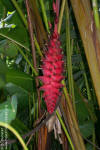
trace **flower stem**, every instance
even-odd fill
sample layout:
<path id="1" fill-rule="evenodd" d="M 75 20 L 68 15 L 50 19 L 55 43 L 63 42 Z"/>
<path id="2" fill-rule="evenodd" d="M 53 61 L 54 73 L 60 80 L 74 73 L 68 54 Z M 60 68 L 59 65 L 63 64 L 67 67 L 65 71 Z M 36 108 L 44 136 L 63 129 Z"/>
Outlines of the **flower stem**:
<path id="1" fill-rule="evenodd" d="M 68 132 L 62 119 L 60 115 L 56 109 L 56 114 L 61 124 L 67 138 L 71 146 L 72 150 L 75 150 L 72 142 Z"/>
<path id="2" fill-rule="evenodd" d="M 70 23 L 69 12 L 68 1 L 66 1 L 65 6 L 66 20 L 66 48 L 67 62 L 67 69 L 65 70 L 68 70 L 68 82 L 69 90 L 69 94 L 72 98 L 74 109 L 75 111 L 75 100 L 74 89 L 73 78 L 72 63 L 72 57 L 73 43 L 73 39 L 71 42 L 70 33 Z"/>
<path id="3" fill-rule="evenodd" d="M 39 55 L 42 57 L 43 57 L 43 55 L 41 51 L 38 43 L 34 34 L 34 42 Z"/>

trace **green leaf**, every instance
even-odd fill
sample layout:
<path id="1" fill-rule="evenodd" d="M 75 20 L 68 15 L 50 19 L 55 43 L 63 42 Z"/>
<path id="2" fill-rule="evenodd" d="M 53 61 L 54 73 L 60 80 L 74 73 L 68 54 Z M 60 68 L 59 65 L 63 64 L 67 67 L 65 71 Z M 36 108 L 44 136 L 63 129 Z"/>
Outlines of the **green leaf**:
<path id="1" fill-rule="evenodd" d="M 0 75 L 2 73 L 3 74 L 7 72 L 7 67 L 5 63 L 0 59 Z"/>
<path id="2" fill-rule="evenodd" d="M 76 105 L 76 112 L 79 122 L 80 123 L 84 123 L 84 121 L 88 119 L 89 115 L 89 113 L 86 106 L 84 101 L 83 100 L 79 90 L 76 84 L 74 82 L 74 85 L 75 89 L 74 87 L 75 92 L 75 96 L 76 102 L 75 101 Z"/>
<path id="3" fill-rule="evenodd" d="M 93 134 L 94 125 L 92 121 L 88 121 L 86 122 L 84 124 L 80 125 L 79 124 L 80 130 L 84 138 L 87 138 Z"/>
<path id="4" fill-rule="evenodd" d="M 15 119 L 17 110 L 17 99 L 16 95 L 13 95 L 11 98 L 9 97 L 6 102 L 5 102 L 1 104 L 0 105 L 0 121 L 3 122 L 7 123 L 11 123 L 11 121 Z M 12 105 L 13 102 L 13 107 Z"/>
<path id="5" fill-rule="evenodd" d="M 35 88 L 35 82 L 31 76 L 23 72 L 21 72 L 17 70 L 11 70 L 9 69 L 6 74 L 6 80 L 8 84 L 9 82 L 15 84 L 20 87 L 28 91 L 29 92 L 33 92 L 33 88 Z"/>
<path id="6" fill-rule="evenodd" d="M 3 16 L 4 14 L 4 6 L 1 0 L 0 3 L 0 21 Z"/>
<path id="7" fill-rule="evenodd" d="M 5 77 L 4 76 L 0 74 L 0 88 L 4 87 L 5 83 L 6 85 Z"/>
<path id="8" fill-rule="evenodd" d="M 12 97 L 11 104 L 13 112 L 16 112 L 17 108 L 17 99 L 16 95 L 13 95 Z"/>
<path id="9" fill-rule="evenodd" d="M 15 57 L 17 55 L 18 51 L 17 46 L 9 41 L 7 40 L 3 40 L 1 41 L 0 42 L 0 53 L 2 53 L 6 56 Z"/>
<path id="10" fill-rule="evenodd" d="M 22 21 L 19 16 L 17 12 L 15 12 L 11 19 L 6 23 L 11 24 L 15 24 L 16 26 L 16 27 L 11 29 L 7 28 L 6 29 L 4 28 L 0 29 L 0 33 L 1 33 L 6 36 L 12 39 L 13 40 L 14 40 L 21 43 L 23 45 L 29 47 L 29 36 L 27 32 L 27 30 L 24 26 Z"/>
<path id="11" fill-rule="evenodd" d="M 6 0 L 5 2 L 5 0 L 1 0 L 3 5 L 6 7 L 7 11 L 13 11 L 14 7 L 13 9 L 13 5 L 10 0 Z"/>
<path id="12" fill-rule="evenodd" d="M 29 110 L 28 103 L 29 105 L 29 100 L 30 98 L 31 107 L 33 105 L 33 94 L 28 92 L 28 91 L 14 84 L 10 83 L 9 83 L 5 85 L 5 90 L 11 95 L 13 95 L 15 92 L 18 100 L 18 110 L 17 117 L 21 119 L 21 121 L 23 121 L 28 127 L 29 117 Z M 34 103 L 36 109 L 37 105 L 36 107 L 37 104 L 37 101 L 34 102 L 35 104 Z M 34 93 L 36 93 L 35 90 Z"/>
<path id="13" fill-rule="evenodd" d="M 86 146 L 86 150 L 93 150 L 93 146 L 91 144 L 87 143 Z"/>
<path id="14" fill-rule="evenodd" d="M 15 92 L 18 100 L 18 106 L 19 104 L 18 109 L 20 106 L 21 109 L 25 107 L 23 106 L 27 106 L 29 93 L 27 90 L 25 90 L 22 88 L 14 84 L 10 83 L 9 83 L 5 85 L 5 88 L 10 95 L 13 95 Z"/>
<path id="15" fill-rule="evenodd" d="M 11 124 L 20 134 L 24 134 L 24 133 L 29 131 L 28 127 L 20 120 L 17 118 L 11 122 Z"/>

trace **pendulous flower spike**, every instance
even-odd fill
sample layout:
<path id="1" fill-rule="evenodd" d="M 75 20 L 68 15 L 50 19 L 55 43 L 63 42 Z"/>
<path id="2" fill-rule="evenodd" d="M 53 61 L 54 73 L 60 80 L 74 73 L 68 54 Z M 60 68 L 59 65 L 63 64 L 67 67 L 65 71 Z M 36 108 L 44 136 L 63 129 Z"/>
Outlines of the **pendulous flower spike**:
<path id="1" fill-rule="evenodd" d="M 48 51 L 45 52 L 45 57 L 42 59 L 43 63 L 41 67 L 42 68 L 43 76 L 40 76 L 39 79 L 43 82 L 43 86 L 39 87 L 41 88 L 39 89 L 44 91 L 43 96 L 44 99 L 46 103 L 48 112 L 51 114 L 55 109 L 56 104 L 60 95 L 61 95 L 61 88 L 64 86 L 61 84 L 61 80 L 64 79 L 63 73 L 64 71 L 64 64 L 62 51 L 61 47 L 61 43 L 59 39 L 59 35 L 57 31 L 57 22 L 58 24 L 57 11 L 58 11 L 56 7 L 57 6 L 54 2 L 53 5 L 54 13 L 56 13 L 56 17 L 54 23 L 54 29 L 53 34 L 52 34 L 49 42 L 47 46 L 48 50 Z M 57 4 L 57 1 L 56 2 Z"/>

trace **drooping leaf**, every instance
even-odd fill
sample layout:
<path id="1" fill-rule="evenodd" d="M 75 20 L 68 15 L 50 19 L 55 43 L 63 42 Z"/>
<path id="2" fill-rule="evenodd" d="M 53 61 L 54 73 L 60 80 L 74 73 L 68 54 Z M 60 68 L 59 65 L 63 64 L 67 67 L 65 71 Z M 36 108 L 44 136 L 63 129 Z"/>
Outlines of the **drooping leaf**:
<path id="1" fill-rule="evenodd" d="M 28 98 L 28 93 L 29 95 L 28 91 L 12 83 L 9 83 L 5 85 L 5 88 L 10 95 L 14 95 L 12 94 L 16 93 L 18 101 L 18 106 L 19 104 L 18 109 L 20 105 L 21 110 L 23 107 L 24 109 L 26 105 L 27 108 Z"/>

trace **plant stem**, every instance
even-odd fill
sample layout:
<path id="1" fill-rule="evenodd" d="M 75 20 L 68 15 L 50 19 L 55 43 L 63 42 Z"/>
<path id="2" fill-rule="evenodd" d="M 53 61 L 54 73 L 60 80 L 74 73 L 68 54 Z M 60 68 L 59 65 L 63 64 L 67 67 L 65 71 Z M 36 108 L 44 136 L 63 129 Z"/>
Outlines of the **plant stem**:
<path id="1" fill-rule="evenodd" d="M 95 23 L 97 28 L 100 29 L 100 23 L 98 10 L 97 0 L 92 0 L 93 11 L 94 15 Z"/>
<path id="2" fill-rule="evenodd" d="M 26 61 L 30 66 L 32 70 L 36 77 L 37 75 L 38 77 L 38 73 L 37 72 L 29 60 L 20 48 L 17 46 L 17 47 L 19 51 Z"/>
<path id="3" fill-rule="evenodd" d="M 18 5 L 16 1 L 17 0 L 11 0 L 18 12 L 20 16 L 24 23 L 24 24 L 28 30 L 28 26 L 27 21 L 22 11 Z"/>
<path id="4" fill-rule="evenodd" d="M 29 2 L 31 9 L 32 13 L 30 14 L 35 17 L 34 18 L 33 20 L 36 22 L 32 23 L 35 24 L 37 27 L 37 24 L 40 31 L 41 34 L 40 35 L 42 39 L 43 40 L 47 41 L 47 34 L 44 28 L 44 27 L 40 14 L 39 10 L 37 6 L 37 0 L 29 0 Z M 34 19 L 35 19 L 36 20 L 34 20 Z"/>
<path id="5" fill-rule="evenodd" d="M 67 69 L 65 70 L 68 70 L 68 79 L 69 93 L 71 97 L 71 73 L 70 69 L 71 65 L 71 50 L 70 46 L 71 48 L 70 39 L 70 28 L 69 15 L 69 10 L 67 2 L 66 1 L 66 6 L 65 10 L 66 14 L 66 48 L 67 62 Z"/>
<path id="6" fill-rule="evenodd" d="M 83 150 L 85 150 L 85 146 L 83 140 L 81 136 L 79 127 L 77 121 L 75 113 L 73 110 L 73 106 L 71 102 L 71 100 L 68 93 L 65 82 L 66 81 L 62 80 L 62 83 L 64 87 L 63 86 L 63 91 L 65 96 L 68 107 L 68 109 L 69 109 L 72 120 L 75 130 L 76 128 L 75 134 L 77 131 L 77 137 L 79 141 L 80 145 L 80 149 Z"/>
<path id="7" fill-rule="evenodd" d="M 62 119 L 60 115 L 56 109 L 56 114 L 61 124 L 67 138 L 71 146 L 72 150 L 75 150 L 72 142 L 68 132 Z"/>
<path id="8" fill-rule="evenodd" d="M 60 33 L 62 23 L 63 15 L 65 4 L 65 0 L 62 1 L 62 2 L 60 14 L 59 18 L 58 29 L 58 33 Z"/>
<path id="9" fill-rule="evenodd" d="M 73 77 L 72 64 L 72 59 L 69 60 L 71 61 L 70 64 L 70 68 L 71 82 L 71 90 L 72 98 L 73 102 L 74 110 L 76 110 L 75 105 L 75 100 L 74 87 L 74 82 Z M 72 54 L 74 42 L 72 38 L 71 45 L 71 51 L 70 49 L 71 53 L 70 52 L 71 55 L 70 57 L 72 58 Z"/>
<path id="10" fill-rule="evenodd" d="M 66 48 L 67 62 L 67 69 L 65 70 L 68 70 L 68 81 L 69 91 L 69 95 L 72 97 L 74 109 L 75 111 L 75 103 L 74 88 L 73 80 L 72 67 L 72 58 L 71 60 L 72 56 L 73 44 L 73 39 L 71 43 L 70 34 L 70 26 L 69 11 L 68 4 L 67 0 L 65 4 L 66 8 L 65 6 L 66 20 Z"/>
<path id="11" fill-rule="evenodd" d="M 23 45 L 19 42 L 5 35 L 1 33 L 0 32 L 0 36 L 1 36 L 7 39 L 13 43 L 18 45 L 22 47 L 28 51 L 29 53 L 30 51 L 30 49 Z"/>
<path id="12" fill-rule="evenodd" d="M 29 1 L 27 0 L 26 1 L 26 6 L 28 18 L 28 24 L 30 37 L 32 50 L 32 58 L 35 70 L 38 72 L 36 60 L 36 51 L 35 50 L 34 41 L 33 36 L 34 38 L 33 34 L 34 36 L 33 29 L 31 19 L 30 9 L 29 5 Z M 39 87 L 39 83 L 38 78 L 35 78 L 37 90 L 38 100 L 38 106 L 39 116 L 41 113 L 41 108 L 40 103 L 41 101 L 40 96 L 40 92 L 38 88 Z"/>
<path id="13" fill-rule="evenodd" d="M 8 124 L 6 123 L 0 122 L 0 126 L 4 127 L 8 129 L 17 137 L 21 144 L 24 149 L 24 150 L 28 150 L 28 149 L 22 138 L 16 130 Z"/>
<path id="14" fill-rule="evenodd" d="M 41 7 L 43 15 L 44 21 L 46 28 L 47 32 L 50 33 L 48 23 L 47 17 L 45 9 L 43 0 L 39 0 L 40 2 Z"/>
<path id="15" fill-rule="evenodd" d="M 43 55 L 41 51 L 38 43 L 35 36 L 34 35 L 34 39 L 35 45 L 39 55 L 41 56 L 39 57 L 43 57 Z"/>
<path id="16" fill-rule="evenodd" d="M 100 108 L 100 77 L 100 46 L 99 36 L 97 35 L 100 33 L 95 31 L 97 30 L 91 30 L 93 29 L 89 28 L 91 26 L 91 20 L 93 20 L 91 12 L 91 8 L 90 1 L 88 0 L 84 0 L 84 2 L 83 4 L 83 0 L 79 0 L 75 1 L 74 0 L 70 0 L 73 8 L 73 11 L 75 15 L 78 27 L 82 40 L 85 52 L 85 53 L 87 60 L 90 71 L 91 76 L 93 81 L 93 83 L 95 90 L 99 107 Z M 95 38 L 94 40 L 94 36 L 95 34 Z M 88 28 L 86 28 L 87 26 Z"/>

